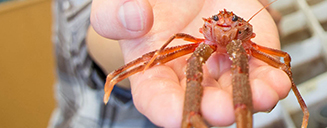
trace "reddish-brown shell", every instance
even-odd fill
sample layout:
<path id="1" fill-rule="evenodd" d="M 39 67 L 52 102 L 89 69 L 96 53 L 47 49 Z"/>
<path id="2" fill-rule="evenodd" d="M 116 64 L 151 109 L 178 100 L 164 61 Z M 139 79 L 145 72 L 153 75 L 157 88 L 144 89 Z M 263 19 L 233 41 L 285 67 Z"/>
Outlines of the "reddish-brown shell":
<path id="1" fill-rule="evenodd" d="M 204 35 L 205 39 L 211 43 L 217 44 L 217 45 L 222 47 L 226 47 L 227 44 L 233 40 L 238 39 L 242 40 L 242 42 L 246 42 L 248 41 L 255 36 L 252 25 L 240 17 L 239 17 L 232 12 L 226 11 L 224 8 L 224 10 L 219 12 L 219 13 L 208 18 L 202 18 L 205 22 L 202 28 L 200 28 L 200 32 Z"/>

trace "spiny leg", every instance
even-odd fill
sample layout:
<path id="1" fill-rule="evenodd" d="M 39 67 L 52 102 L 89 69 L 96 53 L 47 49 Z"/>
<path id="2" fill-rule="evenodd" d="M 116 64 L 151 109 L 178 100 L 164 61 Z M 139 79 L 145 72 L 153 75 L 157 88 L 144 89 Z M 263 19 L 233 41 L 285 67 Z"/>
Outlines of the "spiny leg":
<path id="1" fill-rule="evenodd" d="M 182 38 L 186 41 L 194 42 L 195 43 L 199 43 L 203 41 L 203 39 L 196 38 L 188 34 L 182 33 L 178 33 L 176 34 L 169 39 L 159 50 L 157 50 L 152 58 L 149 62 L 144 69 L 145 70 L 149 68 L 149 67 L 153 62 L 156 58 L 157 57 L 161 55 L 159 54 L 163 54 L 162 52 L 174 39 L 178 39 Z"/>
<path id="2" fill-rule="evenodd" d="M 210 56 L 216 49 L 216 48 L 206 44 L 202 43 L 196 48 L 191 57 L 187 60 L 186 77 L 186 87 L 183 112 L 182 127 L 182 128 L 197 127 L 207 127 L 206 124 L 202 118 L 200 110 L 201 103 L 203 92 L 203 88 L 201 84 L 201 83 L 203 79 L 203 71 L 202 67 L 203 65 Z"/>
<path id="3" fill-rule="evenodd" d="M 104 98 L 104 102 L 105 104 L 109 101 L 110 94 L 115 84 L 124 79 L 136 73 L 144 70 L 145 69 L 145 65 L 149 63 L 147 62 L 152 58 L 156 51 L 152 51 L 135 60 L 130 62 L 118 69 L 114 71 L 107 75 L 106 81 L 104 89 L 105 93 Z M 178 57 L 188 54 L 194 51 L 199 44 L 200 43 L 196 43 L 192 44 L 189 44 L 167 48 L 162 51 L 162 55 L 158 56 L 153 62 L 153 63 L 148 66 L 151 67 L 157 64 L 162 63 L 162 64 L 167 62 Z"/>
<path id="4" fill-rule="evenodd" d="M 140 64 L 144 64 L 144 63 L 149 61 L 154 55 L 156 51 L 157 53 L 157 50 L 150 52 L 143 55 L 135 60 L 132 61 L 121 67 L 113 72 L 112 71 L 109 75 L 108 73 L 107 79 L 111 79 L 115 76 L 135 66 L 136 65 Z M 191 45 L 193 44 L 189 44 L 185 45 L 172 47 L 170 47 L 166 49 L 165 48 L 163 54 L 166 54 L 171 52 L 178 51 L 181 49 L 185 49 L 185 48 L 190 46 Z"/>
<path id="5" fill-rule="evenodd" d="M 252 42 L 251 45 L 252 43 L 252 47 L 260 51 L 270 55 L 274 55 L 279 57 L 283 57 L 284 62 L 287 66 L 291 67 L 290 63 L 291 61 L 290 55 L 286 52 L 279 50 L 266 47 L 258 45 Z"/>
<path id="6" fill-rule="evenodd" d="M 270 51 L 266 49 L 266 52 L 264 53 L 260 51 L 258 49 L 252 48 L 251 50 L 252 56 L 261 60 L 272 66 L 283 70 L 288 76 L 291 81 L 292 86 L 291 87 L 299 103 L 304 115 L 303 117 L 302 124 L 301 128 L 306 128 L 308 123 L 309 116 L 309 112 L 304 100 L 299 92 L 299 91 L 294 83 L 292 76 L 291 67 L 286 64 L 281 62 L 278 60 L 267 54 L 264 54 L 267 53 L 272 52 L 272 55 L 275 55 L 279 53 L 274 52 L 271 49 Z M 286 53 L 287 55 L 285 56 L 290 56 Z M 273 50 L 276 51 L 280 51 L 278 50 Z M 278 52 L 281 53 L 283 52 Z M 263 47 L 262 45 L 261 47 Z"/>
<path id="7" fill-rule="evenodd" d="M 229 43 L 226 47 L 228 53 L 232 62 L 231 71 L 232 71 L 232 75 L 233 97 L 233 101 L 235 112 L 235 117 L 237 128 L 252 128 L 253 126 L 253 114 L 252 95 L 251 88 L 249 80 L 249 73 L 248 56 L 245 50 L 242 45 L 242 41 L 240 40 L 233 40 L 233 41 Z"/>

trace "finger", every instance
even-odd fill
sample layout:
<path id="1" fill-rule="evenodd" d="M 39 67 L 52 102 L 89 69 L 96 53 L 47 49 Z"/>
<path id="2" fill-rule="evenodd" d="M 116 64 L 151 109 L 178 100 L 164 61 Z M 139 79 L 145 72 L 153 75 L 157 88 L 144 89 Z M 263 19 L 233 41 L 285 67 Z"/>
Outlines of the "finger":
<path id="1" fill-rule="evenodd" d="M 290 90 L 291 83 L 287 75 L 281 70 L 270 66 L 266 64 L 264 64 L 260 65 L 260 64 L 256 65 L 254 60 L 249 63 L 254 65 L 250 68 L 250 80 L 252 88 L 254 109 L 256 111 L 270 111 L 275 105 L 278 101 L 279 100 L 285 98 Z M 255 61 L 259 63 L 261 62 Z"/>
<path id="2" fill-rule="evenodd" d="M 182 111 L 184 96 L 184 89 L 179 85 L 179 81 L 176 75 L 170 67 L 166 66 L 157 66 L 147 70 L 143 73 L 136 74 L 130 78 L 132 83 L 132 91 L 135 107 L 155 124 L 162 127 L 179 127 L 182 119 Z"/>
<path id="3" fill-rule="evenodd" d="M 90 18 L 92 26 L 98 34 L 107 38 L 119 40 L 117 39 L 130 39 L 139 37 L 144 35 L 151 29 L 153 22 L 153 15 L 152 8 L 147 0 L 95 0 L 92 4 L 91 18 Z"/>
<path id="4" fill-rule="evenodd" d="M 271 86 L 264 81 L 260 79 L 254 79 L 250 81 L 251 85 L 252 95 L 253 104 L 253 108 L 254 112 L 262 111 L 263 112 L 267 112 L 272 110 L 279 100 L 278 94 L 271 87 Z"/>
<path id="5" fill-rule="evenodd" d="M 219 80 L 219 79 L 224 73 L 230 69 L 232 63 L 229 59 L 229 56 L 223 54 L 215 53 L 211 55 L 211 56 L 206 63 L 207 68 L 208 67 L 210 75 L 214 78 L 214 79 Z M 224 80 L 226 80 L 225 78 Z"/>
<path id="6" fill-rule="evenodd" d="M 226 126 L 230 125 L 234 122 L 234 118 L 233 101 L 231 94 L 216 87 L 206 87 L 204 90 L 201 107 L 202 114 L 205 120 L 209 123 L 215 126 Z"/>
<path id="7" fill-rule="evenodd" d="M 265 73 L 265 77 L 262 76 L 264 75 L 259 75 L 258 78 L 259 78 L 266 82 L 267 84 L 271 86 L 271 88 L 275 90 L 279 97 L 279 99 L 281 99 L 285 98 L 288 94 L 290 90 L 291 86 L 291 83 L 288 76 L 282 70 L 273 68 L 274 67 L 267 67 L 271 69 L 269 71 L 269 69 L 263 72 L 262 73 L 266 72 Z"/>
<path id="8" fill-rule="evenodd" d="M 283 99 L 284 98 L 288 95 L 289 92 L 291 87 L 291 83 L 289 78 L 284 71 L 281 70 L 270 66 L 267 64 L 260 65 L 262 64 L 262 63 L 255 60 L 251 60 L 249 63 L 253 65 L 252 66 L 250 69 L 250 79 L 260 79 L 263 81 L 273 89 L 278 95 L 279 99 Z M 257 64 L 253 64 L 257 62 L 261 64 L 255 65 Z"/>

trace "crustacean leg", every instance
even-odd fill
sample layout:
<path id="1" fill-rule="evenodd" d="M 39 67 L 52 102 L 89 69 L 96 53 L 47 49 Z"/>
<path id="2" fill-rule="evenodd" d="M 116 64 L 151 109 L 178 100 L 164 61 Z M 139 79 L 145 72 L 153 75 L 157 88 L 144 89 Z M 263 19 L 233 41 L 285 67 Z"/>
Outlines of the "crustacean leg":
<path id="1" fill-rule="evenodd" d="M 197 43 L 203 42 L 205 40 L 203 39 L 196 38 L 188 34 L 182 33 L 178 33 L 176 34 L 169 39 L 160 49 L 156 51 L 152 58 L 149 62 L 144 69 L 145 70 L 149 68 L 149 67 L 157 57 L 158 56 L 160 56 L 160 54 L 165 54 L 162 51 L 175 39 L 179 39 L 183 38 L 186 41 Z"/>
<path id="2" fill-rule="evenodd" d="M 253 48 L 267 54 L 276 56 L 281 57 L 283 57 L 284 63 L 289 67 L 291 67 L 290 63 L 291 61 L 290 55 L 287 53 L 283 51 L 279 50 L 266 47 L 258 45 L 252 42 L 251 44 Z"/>
<path id="3" fill-rule="evenodd" d="M 278 50 L 265 47 L 257 45 L 253 43 L 252 46 L 254 46 L 250 49 L 252 56 L 261 60 L 272 66 L 283 70 L 288 76 L 291 81 L 292 85 L 291 87 L 299 103 L 304 115 L 303 117 L 302 124 L 301 128 L 306 128 L 308 123 L 309 113 L 308 109 L 304 101 L 299 92 L 299 91 L 294 83 L 292 76 L 291 68 L 290 63 L 290 57 L 288 53 Z M 283 57 L 285 63 L 283 63 L 279 60 L 271 56 L 272 55 L 274 55 L 279 57 Z"/>
<path id="4" fill-rule="evenodd" d="M 115 84 L 120 81 L 138 72 L 146 70 L 148 68 L 153 66 L 157 64 L 162 64 L 179 57 L 190 53 L 194 51 L 195 49 L 199 44 L 199 43 L 203 42 L 203 39 L 196 38 L 190 35 L 182 33 L 178 33 L 173 36 L 158 50 L 150 52 L 135 60 L 108 74 L 107 77 L 104 90 L 105 91 L 104 100 L 105 105 L 109 100 L 110 94 Z M 175 39 L 179 39 L 177 38 L 182 38 L 187 41 L 194 42 L 193 44 L 189 44 L 167 48 L 166 48 L 169 43 Z"/>
<path id="5" fill-rule="evenodd" d="M 226 47 L 227 51 L 232 62 L 231 70 L 232 74 L 232 83 L 233 97 L 233 101 L 235 113 L 235 119 L 237 127 L 238 128 L 252 128 L 253 124 L 253 116 L 252 93 L 250 84 L 249 79 L 249 73 L 248 56 L 246 50 L 243 48 L 241 40 L 233 40 L 233 41 L 229 43 Z"/>
<path id="6" fill-rule="evenodd" d="M 190 58 L 188 59 L 186 75 L 187 81 L 186 83 L 187 85 L 185 93 L 184 102 L 183 112 L 182 127 L 184 128 L 193 126 L 196 127 L 207 127 L 200 113 L 200 105 L 202 97 L 203 89 L 201 83 L 203 78 L 202 77 L 202 66 L 212 53 L 216 50 L 216 46 L 212 46 L 205 44 L 201 43 L 195 50 Z M 196 38 L 190 35 L 182 33 L 177 33 L 168 40 L 159 50 L 155 52 L 152 58 L 146 65 L 144 69 L 145 70 L 153 65 L 158 57 L 165 53 L 166 48 L 174 39 L 178 39 L 182 38 L 187 41 L 194 42 L 195 44 L 199 44 L 205 40 L 203 39 Z"/>
<path id="7" fill-rule="evenodd" d="M 183 115 L 182 124 L 182 128 L 196 127 L 197 128 L 203 128 L 207 127 L 201 115 L 200 109 L 203 91 L 203 87 L 201 83 L 203 79 L 203 71 L 202 67 L 203 65 L 213 52 L 216 50 L 215 47 L 202 43 L 196 48 L 196 49 L 191 56 L 187 61 L 186 74 L 186 87 L 184 101 Z"/>

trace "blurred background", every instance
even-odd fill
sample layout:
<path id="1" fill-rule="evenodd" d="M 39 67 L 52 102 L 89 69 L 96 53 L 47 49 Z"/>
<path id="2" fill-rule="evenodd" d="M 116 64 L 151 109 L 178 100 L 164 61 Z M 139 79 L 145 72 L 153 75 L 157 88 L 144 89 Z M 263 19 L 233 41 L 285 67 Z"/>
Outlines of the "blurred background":
<path id="1" fill-rule="evenodd" d="M 326 128 L 327 126 L 327 62 L 327 0 L 279 0 L 270 6 L 270 9 L 273 9 L 278 12 L 281 17 L 278 24 L 279 31 L 282 50 L 287 52 L 291 55 L 292 59 L 291 63 L 294 81 L 298 87 L 309 109 L 310 115 L 308 128 Z M 289 128 L 299 128 L 301 125 L 303 115 L 299 105 L 292 91 L 291 91 L 287 98 L 278 103 L 274 110 L 270 113 L 259 113 L 254 115 L 254 121 L 255 127 L 282 128 L 280 127 Z"/>
<path id="2" fill-rule="evenodd" d="M 52 14 L 51 9 L 52 0 L 0 0 L 0 107 L 0 128 L 43 128 L 47 126 L 51 113 L 55 106 L 53 95 L 53 88 L 55 77 L 54 58 L 51 37 Z M 302 95 L 306 102 L 310 112 L 309 128 L 322 128 L 327 127 L 327 32 L 327 0 L 279 0 L 269 7 L 276 11 L 277 19 L 282 47 L 282 50 L 286 51 L 292 56 L 292 69 L 295 82 L 298 86 Z M 290 92 L 289 96 L 285 99 L 278 103 L 274 110 L 270 113 L 258 113 L 254 115 L 254 123 L 255 127 L 287 128 L 300 127 L 303 115 L 301 110 L 293 93 Z"/>
<path id="3" fill-rule="evenodd" d="M 53 92 L 53 88 L 55 77 L 54 60 L 51 36 L 51 22 L 52 24 L 51 0 L 0 0 L 0 128 L 43 128 L 47 127 L 50 116 L 55 106 Z"/>

